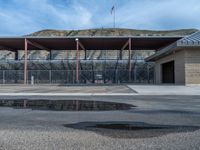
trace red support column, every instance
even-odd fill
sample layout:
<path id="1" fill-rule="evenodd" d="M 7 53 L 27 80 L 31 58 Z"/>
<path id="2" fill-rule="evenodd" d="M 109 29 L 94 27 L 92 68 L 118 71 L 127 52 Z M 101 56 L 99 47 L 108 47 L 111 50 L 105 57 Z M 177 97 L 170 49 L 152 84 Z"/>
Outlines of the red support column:
<path id="1" fill-rule="evenodd" d="M 27 84 L 27 57 L 28 43 L 26 38 L 25 40 L 24 53 L 24 84 Z"/>
<path id="2" fill-rule="evenodd" d="M 79 81 L 79 39 L 76 39 L 76 83 L 80 82 Z"/>
<path id="3" fill-rule="evenodd" d="M 129 38 L 129 81 L 131 81 L 131 72 L 132 68 L 131 59 L 131 48 L 132 50 L 131 46 L 132 42 L 131 44 L 131 38 Z"/>

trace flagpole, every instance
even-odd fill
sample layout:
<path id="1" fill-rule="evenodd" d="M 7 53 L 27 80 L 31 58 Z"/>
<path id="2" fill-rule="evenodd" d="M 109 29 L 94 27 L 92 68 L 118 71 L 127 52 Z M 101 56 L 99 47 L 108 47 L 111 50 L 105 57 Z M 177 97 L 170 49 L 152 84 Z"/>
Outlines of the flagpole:
<path id="1" fill-rule="evenodd" d="M 114 30 L 115 28 L 115 6 L 114 8 Z"/>
<path id="2" fill-rule="evenodd" d="M 111 15 L 113 15 L 113 27 L 115 30 L 115 16 L 116 18 L 115 13 L 116 13 L 115 10 L 115 6 L 113 4 L 113 7 L 111 9 Z"/>

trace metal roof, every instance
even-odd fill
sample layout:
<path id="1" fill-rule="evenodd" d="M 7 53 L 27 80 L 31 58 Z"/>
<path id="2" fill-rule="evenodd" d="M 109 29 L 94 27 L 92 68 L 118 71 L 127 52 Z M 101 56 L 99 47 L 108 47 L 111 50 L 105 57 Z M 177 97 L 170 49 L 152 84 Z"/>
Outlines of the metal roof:
<path id="1" fill-rule="evenodd" d="M 200 46 L 200 31 L 198 31 L 194 33 L 181 39 L 177 41 L 177 46 Z"/>
<path id="2" fill-rule="evenodd" d="M 153 61 L 158 60 L 158 59 L 163 57 L 171 53 L 176 50 L 178 50 L 182 48 L 193 47 L 200 47 L 200 31 L 198 31 L 194 33 L 181 39 L 180 39 L 173 43 L 159 50 L 153 55 L 147 58 L 146 57 L 146 61 Z"/>
<path id="3" fill-rule="evenodd" d="M 38 44 L 42 45 L 42 46 L 52 50 L 72 50 L 76 49 L 76 44 L 75 39 L 78 38 L 79 40 L 84 46 L 86 50 L 120 50 L 128 40 L 130 38 L 131 38 L 131 46 L 133 50 L 156 50 L 168 45 L 184 37 L 179 36 L 131 36 L 131 37 L 120 36 L 94 37 L 83 36 L 71 37 L 38 37 L 36 36 L 32 37 L 26 36 L 28 37 L 0 37 L 0 49 L 3 49 L 3 47 L 7 47 L 14 50 L 23 50 L 24 48 L 24 40 L 27 39 Z M 30 50 L 38 50 L 38 48 L 33 46 L 34 45 L 29 45 L 28 48 Z"/>

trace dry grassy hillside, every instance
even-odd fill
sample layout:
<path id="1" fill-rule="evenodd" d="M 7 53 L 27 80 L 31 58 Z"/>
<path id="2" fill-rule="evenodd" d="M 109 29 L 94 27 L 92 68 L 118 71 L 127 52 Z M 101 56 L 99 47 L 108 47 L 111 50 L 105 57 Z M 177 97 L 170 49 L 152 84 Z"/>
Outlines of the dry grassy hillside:
<path id="1" fill-rule="evenodd" d="M 128 29 L 116 28 L 118 29 L 108 28 L 102 28 L 98 29 L 94 29 L 76 30 L 51 30 L 49 29 L 36 32 L 28 35 L 29 36 L 180 36 L 189 35 L 197 31 L 197 29 L 189 29 L 171 30 L 162 31 L 144 30 Z"/>

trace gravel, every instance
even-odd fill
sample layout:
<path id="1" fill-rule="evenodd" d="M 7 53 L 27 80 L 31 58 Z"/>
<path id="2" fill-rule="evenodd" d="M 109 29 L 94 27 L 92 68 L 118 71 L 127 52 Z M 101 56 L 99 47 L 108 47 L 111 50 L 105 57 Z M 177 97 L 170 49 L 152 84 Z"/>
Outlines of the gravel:
<path id="1" fill-rule="evenodd" d="M 110 150 L 117 149 L 121 150 L 128 149 L 191 149 L 199 149 L 200 143 L 199 141 L 200 137 L 200 131 L 197 131 L 190 133 L 169 134 L 164 136 L 154 138 L 134 139 L 129 139 L 111 138 L 99 135 L 92 132 L 75 130 L 71 130 L 63 129 L 54 131 L 28 130 L 23 130 L 14 129 L 10 130 L 0 130 L 0 149 L 26 150 L 27 149 L 34 150 L 39 149 L 43 150 L 64 149 L 75 149 L 73 150 L 82 149 L 88 150 L 99 149 L 105 150 L 110 149 Z"/>

